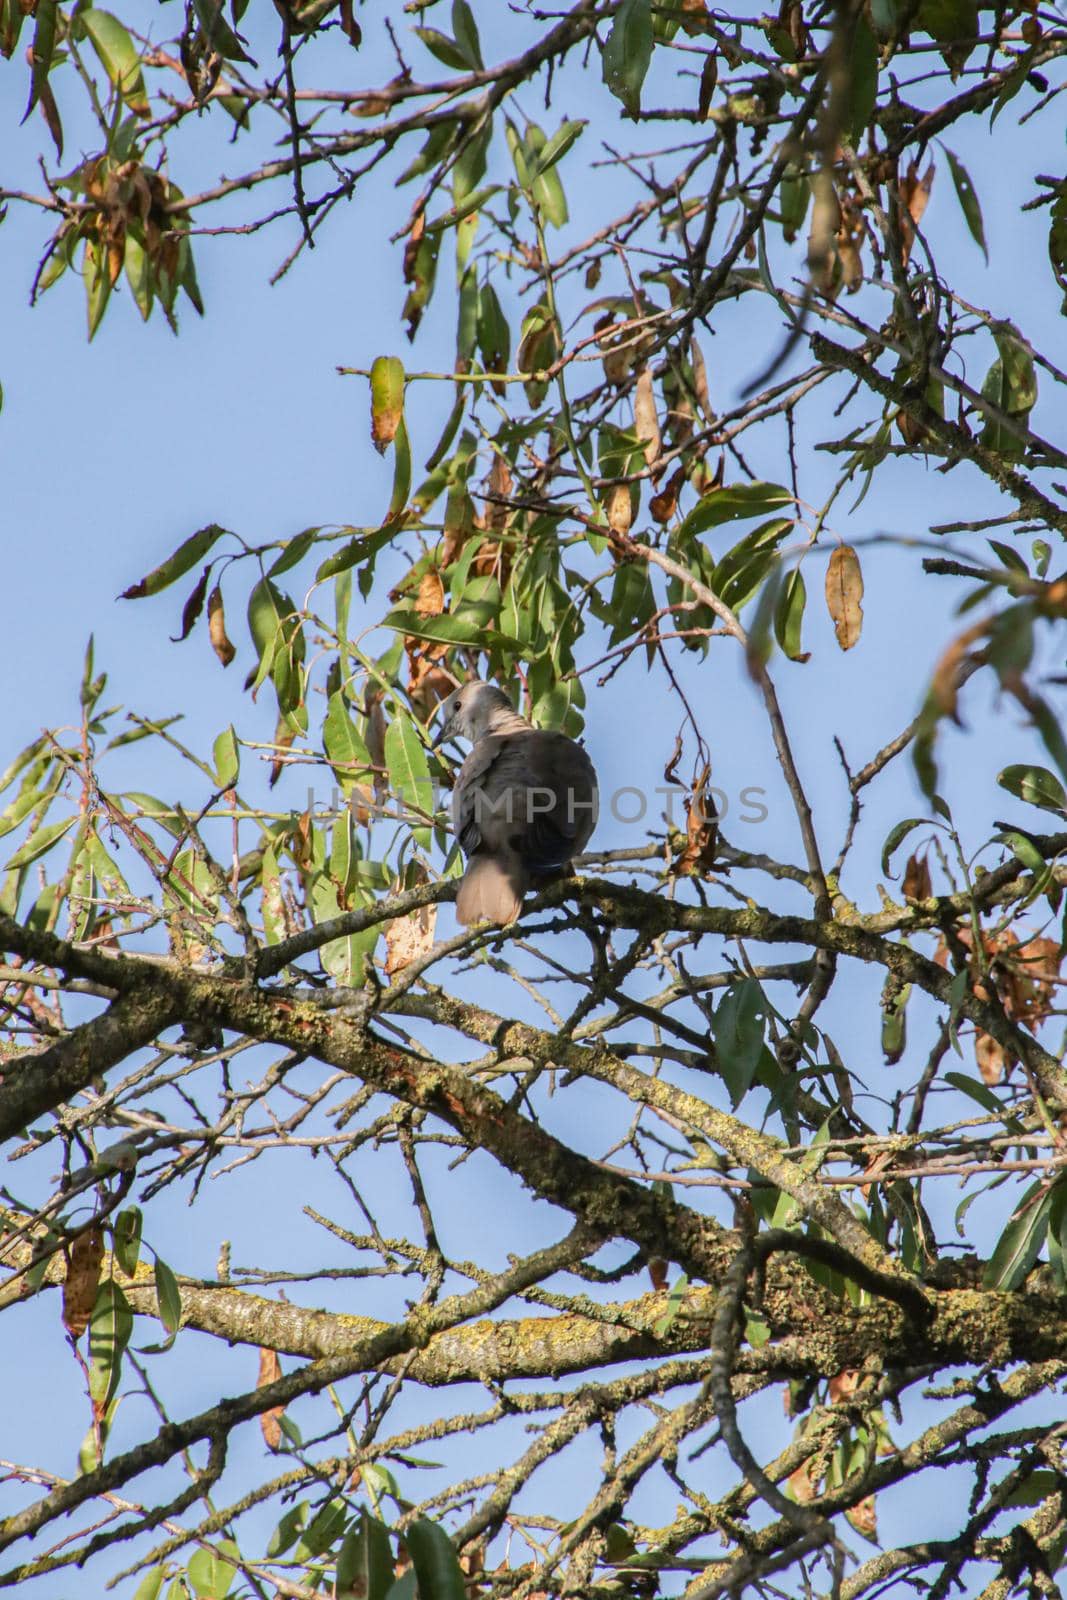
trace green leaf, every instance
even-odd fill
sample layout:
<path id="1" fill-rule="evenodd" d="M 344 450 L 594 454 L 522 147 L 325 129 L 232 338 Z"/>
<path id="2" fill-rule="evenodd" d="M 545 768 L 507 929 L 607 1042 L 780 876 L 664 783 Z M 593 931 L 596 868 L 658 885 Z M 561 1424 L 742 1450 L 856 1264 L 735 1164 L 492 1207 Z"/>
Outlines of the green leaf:
<path id="1" fill-rule="evenodd" d="M 98 1407 L 106 1408 L 115 1395 L 121 1374 L 122 1357 L 132 1333 L 133 1314 L 125 1295 L 112 1278 L 107 1278 L 100 1283 L 89 1326 L 90 1395 Z"/>
<path id="2" fill-rule="evenodd" d="M 387 526 L 372 532 L 354 535 L 341 549 L 322 563 L 316 573 L 316 582 L 320 583 L 345 572 L 360 563 L 372 564 L 377 553 L 391 543 L 397 530 Z"/>
<path id="3" fill-rule="evenodd" d="M 58 822 L 48 824 L 37 829 L 10 858 L 6 865 L 6 871 L 21 869 L 42 857 L 69 831 L 77 819 L 72 817 Z"/>
<path id="4" fill-rule="evenodd" d="M 201 1600 L 224 1600 L 230 1589 L 237 1571 L 238 1549 L 232 1541 L 224 1541 L 218 1549 L 201 1546 L 190 1559 L 187 1569 L 188 1579 L 196 1596 Z"/>
<path id="5" fill-rule="evenodd" d="M 294 1560 L 307 1562 L 314 1559 L 325 1552 L 342 1535 L 347 1519 L 347 1507 L 342 1499 L 331 1499 L 318 1510 L 303 1534 L 294 1552 Z"/>
<path id="6" fill-rule="evenodd" d="M 274 1559 L 283 1554 L 295 1543 L 307 1520 L 309 1507 L 306 1502 L 299 1502 L 282 1516 L 268 1540 L 266 1554 L 269 1559 Z"/>
<path id="7" fill-rule="evenodd" d="M 1035 363 L 1027 347 L 1014 331 L 1000 329 L 994 334 L 998 355 L 990 367 L 982 386 L 982 396 L 1008 415 L 1025 424 L 1036 401 L 1038 392 Z M 1019 459 L 1025 452 L 1025 444 L 999 422 L 990 420 L 985 423 L 980 438 L 984 445 L 1011 459 Z"/>
<path id="8" fill-rule="evenodd" d="M 153 596 L 163 591 L 198 563 L 202 558 L 227 531 L 215 523 L 203 528 L 185 540 L 169 558 L 134 585 L 122 592 L 120 598 L 133 599 Z"/>
<path id="9" fill-rule="evenodd" d="M 848 69 L 848 106 L 846 120 L 853 146 L 858 145 L 871 117 L 876 102 L 879 58 L 877 40 L 861 14 L 856 22 L 852 37 Z"/>
<path id="10" fill-rule="evenodd" d="M 88 37 L 100 61 L 117 92 L 136 115 L 147 118 L 150 114 L 150 107 L 145 88 L 140 55 L 126 27 L 111 13 L 96 8 L 76 12 L 76 24 Z"/>
<path id="11" fill-rule="evenodd" d="M 801 634 L 806 598 L 806 591 L 800 567 L 789 572 L 784 579 L 775 614 L 774 628 L 777 641 L 784 654 L 793 661 L 806 662 L 809 658 L 809 653 L 802 650 Z"/>
<path id="12" fill-rule="evenodd" d="M 466 0 L 453 0 L 451 19 L 456 44 L 461 52 L 467 65 L 480 72 L 484 67 L 478 30 L 472 10 Z"/>
<path id="13" fill-rule="evenodd" d="M 430 27 L 418 26 L 412 30 L 433 56 L 447 66 L 459 71 L 468 71 L 472 65 L 458 42 L 439 30 Z"/>
<path id="14" fill-rule="evenodd" d="M 754 1080 L 763 1053 L 767 1012 L 767 1004 L 757 980 L 746 978 L 729 989 L 715 1010 L 713 1024 L 717 1066 L 730 1094 L 732 1107 L 736 1108 Z"/>
<path id="15" fill-rule="evenodd" d="M 775 551 L 794 525 L 791 519 L 771 518 L 743 537 L 715 566 L 712 585 L 723 602 L 732 609 L 738 610 L 749 600 L 777 559 Z M 774 613 L 773 607 L 766 619 L 768 634 Z"/>
<path id="16" fill-rule="evenodd" d="M 432 807 L 432 787 L 426 750 L 409 715 L 405 712 L 398 712 L 388 723 L 385 738 L 385 760 L 390 782 L 391 791 L 401 805 L 428 813 Z M 416 836 L 429 845 L 428 829 L 416 829 Z"/>
<path id="17" fill-rule="evenodd" d="M 38 102 L 53 62 L 57 25 L 57 0 L 38 0 L 35 16 L 35 31 L 31 54 L 32 72 L 30 96 L 22 121 L 27 120 Z"/>
<path id="18" fill-rule="evenodd" d="M 277 577 L 298 564 L 305 557 L 321 530 L 316 527 L 307 529 L 285 542 L 285 548 L 268 569 L 267 576 Z"/>
<path id="19" fill-rule="evenodd" d="M 1057 777 L 1047 769 L 1036 765 L 1024 764 L 1014 764 L 1003 769 L 998 776 L 997 783 L 1017 798 L 1046 810 L 1060 814 L 1067 812 L 1067 793 Z"/>
<path id="20" fill-rule="evenodd" d="M 412 1561 L 418 1587 L 419 1600 L 466 1600 L 466 1584 L 454 1546 L 443 1528 L 426 1518 L 419 1518 L 410 1524 L 405 1533 L 405 1539 Z"/>
<path id="21" fill-rule="evenodd" d="M 339 691 L 330 696 L 323 726 L 323 739 L 325 751 L 334 773 L 344 793 L 348 794 L 356 781 L 357 773 L 368 773 L 371 765 L 369 752 L 350 714 L 342 695 Z"/>
<path id="22" fill-rule="evenodd" d="M 944 146 L 959 203 L 971 235 L 982 251 L 987 263 L 989 258 L 982 213 L 978 196 L 967 170 L 951 150 Z"/>
<path id="23" fill-rule="evenodd" d="M 247 686 L 256 691 L 270 673 L 284 640 L 284 626 L 293 618 L 293 602 L 267 578 L 263 578 L 252 589 L 248 603 L 248 626 L 259 664 Z"/>
<path id="24" fill-rule="evenodd" d="M 534 168 L 531 177 L 535 180 L 546 173 L 562 159 L 584 132 L 587 122 L 583 120 L 565 120 L 555 134 L 544 143 L 537 154 Z"/>
<path id="25" fill-rule="evenodd" d="M 120 1211 L 115 1219 L 113 1237 L 113 1246 L 116 1259 L 123 1272 L 132 1278 L 136 1270 L 139 1255 L 142 1232 L 143 1215 L 139 1207 L 131 1206 Z"/>
<path id="26" fill-rule="evenodd" d="M 479 614 L 474 607 L 467 607 L 463 617 L 446 614 L 423 618 L 415 611 L 393 610 L 382 621 L 382 626 L 395 629 L 406 636 L 421 638 L 452 645 L 488 650 L 495 648 L 522 655 L 525 647 L 519 639 L 481 625 L 475 619 Z"/>
<path id="27" fill-rule="evenodd" d="M 166 1569 L 162 1564 L 149 1570 L 142 1579 L 131 1600 L 157 1600 L 166 1576 Z"/>
<path id="28" fill-rule="evenodd" d="M 181 1325 L 182 1305 L 180 1289 L 174 1274 L 165 1261 L 157 1255 L 155 1261 L 155 1283 L 157 1306 L 161 1322 L 169 1334 L 176 1334 Z"/>
<path id="29" fill-rule="evenodd" d="M 907 818 L 894 825 L 887 836 L 884 844 L 881 859 L 881 871 L 887 876 L 891 877 L 890 862 L 892 856 L 909 832 L 915 828 L 929 822 L 927 818 Z"/>
<path id="30" fill-rule="evenodd" d="M 650 0 L 621 0 L 602 52 L 603 79 L 608 88 L 622 103 L 629 114 L 636 118 L 640 111 L 641 89 L 651 61 L 653 46 L 653 30 Z"/>
<path id="31" fill-rule="evenodd" d="M 984 1288 L 1011 1291 L 1021 1284 L 1035 1263 L 1045 1238 L 1047 1221 L 1055 1190 L 1039 1180 L 1027 1189 L 1000 1238 L 983 1275 Z"/>
<path id="32" fill-rule="evenodd" d="M 337 1558 L 336 1575 L 336 1600 L 383 1600 L 393 1582 L 393 1555 L 388 1531 L 383 1523 L 362 1507 L 358 1522 L 346 1535 Z"/>
<path id="33" fill-rule="evenodd" d="M 255 60 L 244 51 L 239 37 L 229 25 L 223 14 L 223 0 L 194 0 L 195 9 L 206 39 L 212 50 L 230 60 L 240 61 L 255 66 Z"/>
<path id="34" fill-rule="evenodd" d="M 383 528 L 391 527 L 400 520 L 406 508 L 411 484 L 411 450 L 405 419 L 401 416 L 394 441 L 394 477 L 392 493 Z"/>
<path id="35" fill-rule="evenodd" d="M 764 482 L 733 485 L 707 493 L 682 522 L 676 536 L 680 542 L 730 521 L 758 516 L 793 502 L 793 495 L 784 487 Z"/>
<path id="36" fill-rule="evenodd" d="M 235 732 L 231 725 L 217 736 L 213 748 L 213 753 L 216 781 L 220 790 L 232 789 L 237 781 L 240 764 L 240 754 Z"/>

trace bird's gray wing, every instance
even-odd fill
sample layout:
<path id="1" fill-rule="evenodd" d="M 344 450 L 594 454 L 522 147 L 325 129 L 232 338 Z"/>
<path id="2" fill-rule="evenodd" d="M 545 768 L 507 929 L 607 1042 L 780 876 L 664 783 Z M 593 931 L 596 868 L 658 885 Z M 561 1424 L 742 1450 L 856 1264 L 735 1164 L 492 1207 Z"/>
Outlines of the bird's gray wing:
<path id="1" fill-rule="evenodd" d="M 480 740 L 462 766 L 453 797 L 453 827 L 467 856 L 480 849 L 483 853 L 516 855 L 533 872 L 549 872 L 565 864 L 588 840 L 596 820 L 597 783 L 592 763 L 582 748 L 561 733 L 532 729 Z"/>
<path id="2" fill-rule="evenodd" d="M 523 744 L 523 770 L 530 797 L 519 854 L 532 872 L 548 872 L 563 866 L 586 845 L 596 823 L 598 795 L 596 777 L 592 762 L 582 747 L 560 732 L 534 730 L 514 742 Z"/>
<path id="3" fill-rule="evenodd" d="M 479 741 L 468 754 L 461 767 L 453 790 L 452 807 L 453 831 L 466 855 L 471 856 L 482 844 L 482 823 L 486 809 L 479 798 L 484 792 L 489 772 L 500 755 L 501 739 L 490 736 Z"/>

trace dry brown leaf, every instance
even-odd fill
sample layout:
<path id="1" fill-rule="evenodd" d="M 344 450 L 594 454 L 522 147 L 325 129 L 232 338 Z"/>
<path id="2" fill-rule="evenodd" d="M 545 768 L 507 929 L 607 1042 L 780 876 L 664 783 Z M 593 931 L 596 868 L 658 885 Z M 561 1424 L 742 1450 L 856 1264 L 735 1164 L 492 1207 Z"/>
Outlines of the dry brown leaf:
<path id="1" fill-rule="evenodd" d="M 269 776 L 269 787 L 274 787 L 286 765 L 285 754 L 292 746 L 295 740 L 295 733 L 284 717 L 279 717 L 274 735 L 273 746 L 275 753 L 271 764 Z"/>
<path id="2" fill-rule="evenodd" d="M 365 699 L 365 708 L 367 717 L 366 744 L 374 771 L 374 792 L 379 805 L 383 802 L 387 792 L 387 778 L 385 770 L 385 746 L 386 718 L 382 703 L 383 692 L 377 688 L 368 690 Z"/>
<path id="3" fill-rule="evenodd" d="M 698 114 L 701 120 L 705 120 L 710 109 L 718 76 L 718 56 L 713 52 L 706 55 L 701 71 L 698 95 Z"/>
<path id="4" fill-rule="evenodd" d="M 705 765 L 688 799 L 686 845 L 674 865 L 674 872 L 689 875 L 700 874 L 713 869 L 717 848 L 717 815 L 714 802 L 707 791 L 709 770 Z"/>
<path id="5" fill-rule="evenodd" d="M 1003 1080 L 1006 1062 L 1006 1052 L 989 1034 L 978 1032 L 975 1039 L 975 1060 L 984 1083 L 992 1088 Z"/>
<path id="6" fill-rule="evenodd" d="M 692 336 L 690 342 L 690 354 L 696 397 L 706 420 L 710 421 L 712 417 L 712 409 L 705 360 L 700 346 L 695 336 Z"/>
<path id="7" fill-rule="evenodd" d="M 637 376 L 633 403 L 635 432 L 642 441 L 646 464 L 653 470 L 662 453 L 662 441 L 657 412 L 651 371 L 646 364 Z"/>
<path id="8" fill-rule="evenodd" d="M 434 567 L 424 572 L 421 578 L 415 602 L 415 610 L 420 616 L 427 617 L 442 614 L 445 608 L 444 585 L 440 574 Z"/>
<path id="9" fill-rule="evenodd" d="M 871 1494 L 846 1511 L 846 1518 L 858 1534 L 872 1542 L 877 1542 L 877 1525 L 875 1496 Z"/>
<path id="10" fill-rule="evenodd" d="M 234 646 L 227 636 L 223 598 L 220 586 L 216 584 L 209 595 L 207 603 L 209 640 L 216 656 L 224 667 L 228 666 L 235 657 L 236 651 Z"/>
<path id="11" fill-rule="evenodd" d="M 277 1406 L 260 1413 L 260 1426 L 265 1443 L 270 1450 L 275 1451 L 279 1449 L 282 1437 L 280 1419 L 284 1413 L 284 1406 Z M 261 1347 L 259 1351 L 259 1372 L 256 1388 L 261 1389 L 278 1380 L 283 1376 L 277 1351 Z"/>
<path id="12" fill-rule="evenodd" d="M 843 1369 L 828 1380 L 828 1396 L 830 1404 L 835 1404 L 850 1397 L 856 1392 L 861 1376 L 859 1369 L 850 1367 Z"/>
<path id="13" fill-rule="evenodd" d="M 511 508 L 500 501 L 510 498 L 513 487 L 513 477 L 509 463 L 503 454 L 495 453 L 488 477 L 487 488 L 490 495 L 494 497 L 486 503 L 486 520 L 488 527 L 498 532 L 505 528 L 512 514 Z"/>
<path id="14" fill-rule="evenodd" d="M 937 663 L 932 677 L 930 691 L 932 699 L 941 713 L 960 725 L 957 706 L 961 669 L 966 659 L 970 646 L 987 633 L 990 625 L 986 620 L 973 625 L 951 641 Z"/>
<path id="15" fill-rule="evenodd" d="M 75 1341 L 81 1337 L 88 1325 L 96 1299 L 104 1253 L 104 1235 L 102 1227 L 95 1224 L 77 1237 L 68 1256 L 66 1277 L 63 1290 L 62 1319 L 71 1337 Z"/>
<path id="16" fill-rule="evenodd" d="M 813 201 L 807 251 L 807 265 L 814 289 L 828 295 L 833 291 L 836 265 L 835 241 L 841 222 L 840 207 L 829 173 L 824 169 L 816 173 L 812 180 Z"/>
<path id="17" fill-rule="evenodd" d="M 661 491 L 649 501 L 649 511 L 654 520 L 661 524 L 665 524 L 675 515 L 681 490 L 686 480 L 686 473 L 684 467 L 678 467 Z"/>
<path id="18" fill-rule="evenodd" d="M 818 1491 L 818 1484 L 813 1475 L 813 1459 L 808 1457 L 788 1478 L 788 1487 L 795 1502 L 802 1505 L 814 1499 Z"/>
<path id="19" fill-rule="evenodd" d="M 616 483 L 609 489 L 607 499 L 607 509 L 608 523 L 612 532 L 617 535 L 626 535 L 631 527 L 633 517 L 632 502 L 630 486 L 624 483 Z"/>
<path id="20" fill-rule="evenodd" d="M 835 549 L 829 561 L 825 583 L 825 592 L 828 609 L 835 626 L 837 641 L 842 650 L 850 650 L 859 639 L 863 620 L 862 600 L 864 589 L 861 570 L 857 554 L 851 546 L 842 544 Z"/>
<path id="21" fill-rule="evenodd" d="M 929 198 L 935 174 L 933 161 L 920 179 L 916 163 L 912 160 L 905 175 L 898 183 L 899 208 L 898 212 L 901 236 L 901 252 L 903 264 L 907 265 L 914 242 L 916 230 L 924 214 Z"/>
<path id="22" fill-rule="evenodd" d="M 434 944 L 437 909 L 436 905 L 427 905 L 387 923 L 385 931 L 386 955 L 384 965 L 385 972 L 390 977 L 430 951 Z M 420 869 L 419 881 L 428 882 L 425 872 Z M 394 893 L 399 889 L 399 885 L 394 885 Z"/>
<path id="23" fill-rule="evenodd" d="M 661 1258 L 650 1257 L 647 1264 L 653 1288 L 658 1294 L 666 1290 L 668 1283 L 668 1263 Z"/>
<path id="24" fill-rule="evenodd" d="M 908 859 L 903 879 L 902 892 L 906 900 L 926 900 L 932 895 L 932 883 L 929 862 L 926 855 L 911 854 Z"/>
<path id="25" fill-rule="evenodd" d="M 597 343 L 602 353 L 602 361 L 605 379 L 618 387 L 622 385 L 637 360 L 634 346 L 626 341 L 631 337 L 627 331 L 615 332 L 617 325 L 614 314 L 608 311 L 594 325 L 594 331 L 597 336 Z M 625 348 L 617 348 L 621 343 Z"/>
<path id="26" fill-rule="evenodd" d="M 681 0 L 681 9 L 682 15 L 681 22 L 683 30 L 688 36 L 694 36 L 704 32 L 709 21 L 709 16 L 706 0 Z"/>

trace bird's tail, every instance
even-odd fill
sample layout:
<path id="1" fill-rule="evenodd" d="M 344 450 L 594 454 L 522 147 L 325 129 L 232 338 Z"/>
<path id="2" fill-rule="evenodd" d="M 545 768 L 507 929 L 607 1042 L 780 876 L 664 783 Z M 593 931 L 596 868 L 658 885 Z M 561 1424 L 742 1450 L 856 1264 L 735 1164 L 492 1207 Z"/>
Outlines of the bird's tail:
<path id="1" fill-rule="evenodd" d="M 518 917 L 527 885 L 525 871 L 519 857 L 509 854 L 501 855 L 476 854 L 469 862 L 457 896 L 456 907 L 457 920 L 466 927 L 482 920 L 506 926 Z"/>

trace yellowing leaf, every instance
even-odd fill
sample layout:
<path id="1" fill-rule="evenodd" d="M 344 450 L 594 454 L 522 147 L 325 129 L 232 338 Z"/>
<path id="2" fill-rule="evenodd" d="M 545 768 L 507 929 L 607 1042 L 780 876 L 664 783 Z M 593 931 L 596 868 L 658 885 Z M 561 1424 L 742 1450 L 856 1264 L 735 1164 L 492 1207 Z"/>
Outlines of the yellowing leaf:
<path id="1" fill-rule="evenodd" d="M 397 357 L 379 356 L 371 367 L 372 442 L 381 455 L 395 438 L 403 415 L 404 395 L 404 367 Z"/>

